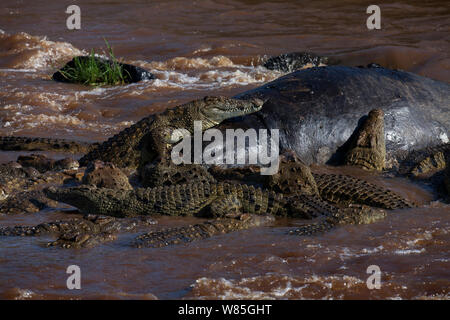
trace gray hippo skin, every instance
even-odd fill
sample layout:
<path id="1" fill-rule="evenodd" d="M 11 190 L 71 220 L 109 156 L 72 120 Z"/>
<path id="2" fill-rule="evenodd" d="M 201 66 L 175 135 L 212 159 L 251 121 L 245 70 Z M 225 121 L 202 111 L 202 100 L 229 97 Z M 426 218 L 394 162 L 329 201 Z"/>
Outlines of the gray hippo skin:
<path id="1" fill-rule="evenodd" d="M 382 109 L 385 114 L 385 134 L 387 155 L 396 156 L 413 150 L 445 143 L 449 141 L 450 115 L 450 85 L 410 73 L 378 67 L 363 68 L 359 67 L 329 66 L 306 69 L 289 74 L 255 89 L 239 94 L 235 98 L 245 99 L 257 97 L 267 102 L 259 112 L 222 123 L 218 128 L 263 128 L 280 130 L 280 149 L 293 149 L 307 164 L 316 163 L 322 164 L 329 162 L 358 126 L 362 117 L 375 108 Z"/>

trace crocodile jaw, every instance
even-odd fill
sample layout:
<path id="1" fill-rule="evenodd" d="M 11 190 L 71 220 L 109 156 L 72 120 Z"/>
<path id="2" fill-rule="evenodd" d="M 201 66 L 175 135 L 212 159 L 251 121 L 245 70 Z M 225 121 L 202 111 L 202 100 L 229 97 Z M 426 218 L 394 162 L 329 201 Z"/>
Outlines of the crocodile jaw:
<path id="1" fill-rule="evenodd" d="M 65 203 L 75 207 L 84 213 L 93 214 L 101 214 L 103 210 L 103 205 L 102 201 L 99 201 L 100 197 L 97 196 L 97 188 L 83 187 L 75 187 L 62 189 L 62 188 L 49 187 L 43 190 L 46 196 L 51 199 L 56 201 Z"/>
<path id="2" fill-rule="evenodd" d="M 260 99 L 241 100 L 231 99 L 221 100 L 219 97 L 216 103 L 214 100 L 214 103 L 209 102 L 204 108 L 200 110 L 202 114 L 205 118 L 205 122 L 209 123 L 211 127 L 219 124 L 224 120 L 253 113 L 259 111 L 263 107 L 264 101 Z M 215 99 L 207 97 L 211 100 Z"/>

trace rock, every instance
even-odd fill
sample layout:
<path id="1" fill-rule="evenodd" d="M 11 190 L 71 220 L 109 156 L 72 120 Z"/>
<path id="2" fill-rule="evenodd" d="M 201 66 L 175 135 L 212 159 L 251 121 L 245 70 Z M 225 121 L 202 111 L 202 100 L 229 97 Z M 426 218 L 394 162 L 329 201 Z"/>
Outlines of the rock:
<path id="1" fill-rule="evenodd" d="M 125 83 L 133 83 L 138 82 L 144 80 L 150 80 L 155 79 L 154 75 L 148 71 L 142 68 L 128 64 L 117 62 L 122 67 L 125 72 Z M 72 82 L 65 77 L 59 70 L 64 71 L 75 66 L 74 58 L 70 61 L 63 67 L 52 75 L 52 79 L 59 82 Z M 110 60 L 102 58 L 96 57 L 95 58 L 99 64 L 111 64 Z M 80 56 L 75 58 L 83 60 L 90 59 L 90 56 Z"/>

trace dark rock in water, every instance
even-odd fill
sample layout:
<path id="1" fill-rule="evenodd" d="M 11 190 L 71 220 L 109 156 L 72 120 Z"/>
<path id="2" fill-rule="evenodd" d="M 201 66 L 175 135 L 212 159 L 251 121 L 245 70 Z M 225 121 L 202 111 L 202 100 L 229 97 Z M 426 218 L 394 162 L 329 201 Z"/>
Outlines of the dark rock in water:
<path id="1" fill-rule="evenodd" d="M 154 75 L 148 71 L 142 68 L 128 64 L 117 62 L 124 70 L 125 80 L 126 83 L 133 83 L 138 82 L 144 80 L 150 80 L 155 79 Z M 76 67 L 74 58 L 65 65 L 65 66 L 58 71 L 53 74 L 52 77 L 53 80 L 61 82 L 72 83 L 72 81 L 63 76 L 63 74 L 59 71 L 64 71 L 70 68 Z M 111 65 L 113 63 L 109 60 L 103 58 L 95 57 L 96 61 L 100 64 L 107 64 Z M 81 56 L 75 57 L 82 61 L 92 58 L 89 56 Z"/>
<path id="2" fill-rule="evenodd" d="M 328 65 L 337 64 L 337 61 L 331 58 L 327 57 L 320 56 L 313 53 L 305 52 L 294 52 L 271 57 L 263 64 L 267 69 L 272 70 L 276 70 L 284 72 L 291 72 L 302 69 L 309 66 L 313 66 Z"/>

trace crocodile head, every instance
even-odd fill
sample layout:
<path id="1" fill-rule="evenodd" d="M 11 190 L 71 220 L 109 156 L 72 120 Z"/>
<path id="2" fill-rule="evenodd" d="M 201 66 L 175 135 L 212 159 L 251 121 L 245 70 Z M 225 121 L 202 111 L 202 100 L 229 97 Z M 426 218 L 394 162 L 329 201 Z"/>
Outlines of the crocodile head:
<path id="1" fill-rule="evenodd" d="M 92 214 L 102 214 L 106 211 L 110 212 L 114 211 L 111 215 L 119 217 L 124 217 L 124 212 L 120 209 L 123 207 L 121 202 L 120 195 L 125 195 L 127 190 L 117 190 L 87 186 L 81 186 L 79 187 L 62 188 L 48 187 L 43 190 L 46 196 L 51 199 L 56 201 L 65 203 L 75 207 L 83 213 Z"/>
<path id="2" fill-rule="evenodd" d="M 199 113 L 204 117 L 203 121 L 205 121 L 211 127 L 217 125 L 223 121 L 230 118 L 241 116 L 253 113 L 261 109 L 265 101 L 256 98 L 247 100 L 234 99 L 221 96 L 217 97 L 208 97 L 203 98 L 203 102 L 199 108 Z"/>

